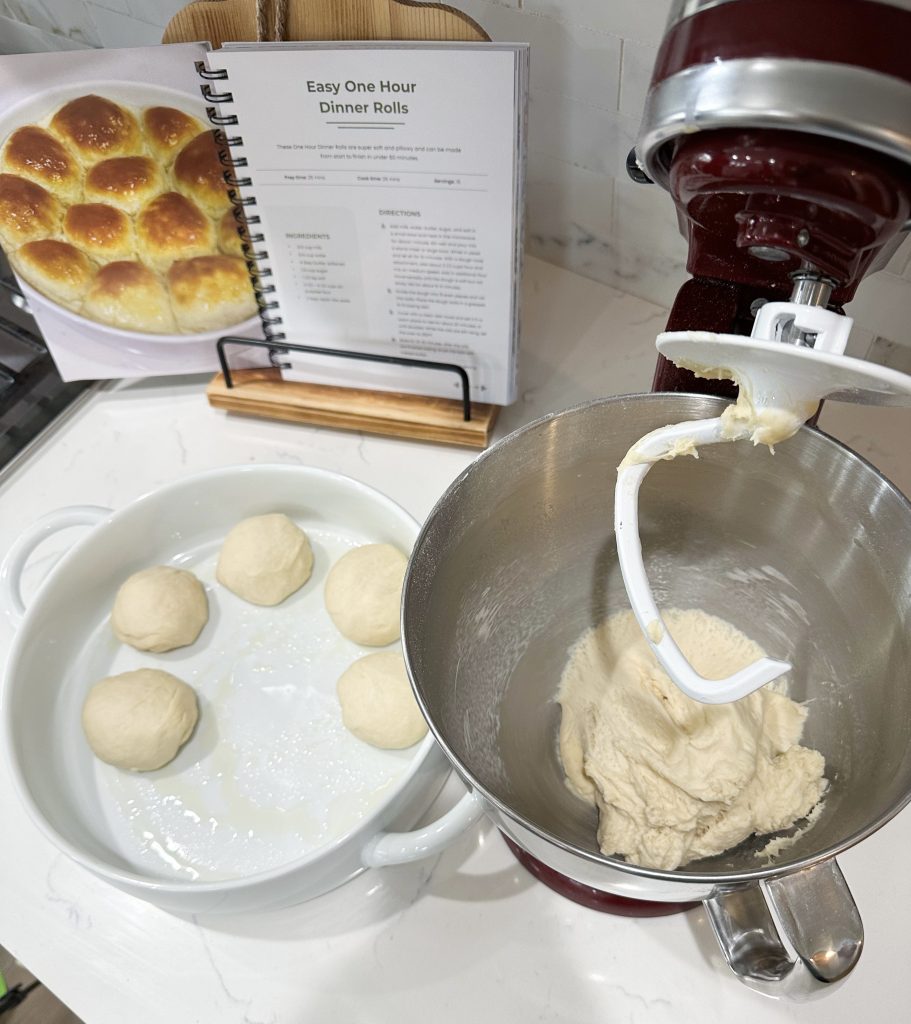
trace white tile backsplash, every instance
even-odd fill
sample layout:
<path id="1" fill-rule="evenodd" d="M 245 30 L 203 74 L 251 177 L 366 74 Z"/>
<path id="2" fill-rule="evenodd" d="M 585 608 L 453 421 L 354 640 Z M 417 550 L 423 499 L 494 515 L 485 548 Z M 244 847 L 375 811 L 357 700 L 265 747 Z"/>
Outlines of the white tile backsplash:
<path id="1" fill-rule="evenodd" d="M 662 36 L 672 0 L 522 0 L 522 11 L 533 14 L 541 14 L 566 22 L 640 41 L 657 43 Z"/>
<path id="2" fill-rule="evenodd" d="M 527 180 L 528 205 L 539 212 L 528 232 L 529 241 L 540 249 L 549 246 L 559 247 L 566 244 L 566 226 L 574 226 L 581 232 L 603 241 L 610 238 L 613 227 L 613 182 L 604 176 L 556 158 L 538 154 L 529 164 Z"/>
<path id="3" fill-rule="evenodd" d="M 153 45 L 161 41 L 162 30 L 160 26 L 140 21 L 131 15 L 112 10 L 92 2 L 87 4 L 92 21 L 96 28 L 103 47 L 110 48 L 122 48 L 133 46 Z"/>
<path id="4" fill-rule="evenodd" d="M 459 6 L 477 21 L 495 41 L 525 41 L 531 45 L 530 82 L 532 94 L 545 92 L 561 95 L 615 111 L 619 103 L 621 39 L 616 36 L 594 31 L 577 25 L 539 16 L 529 16 L 526 12 L 508 8 L 482 0 L 466 0 Z"/>
<path id="5" fill-rule="evenodd" d="M 619 105 L 620 113 L 638 122 L 642 113 L 658 48 L 655 44 L 641 43 L 631 39 L 624 39 L 622 49 Z"/>
<path id="6" fill-rule="evenodd" d="M 22 24 L 37 28 L 49 34 L 60 36 L 88 46 L 99 46 L 100 42 L 91 23 L 86 15 L 86 6 L 83 0 L 0 0 L 0 13 Z"/>
<path id="7" fill-rule="evenodd" d="M 685 244 L 678 232 L 672 202 L 658 186 L 634 186 L 625 175 L 626 154 L 634 143 L 652 68 L 672 0 L 464 0 L 453 3 L 475 18 L 494 40 L 530 42 L 531 54 L 527 240 L 531 253 L 653 301 L 669 304 L 685 275 Z M 0 0 L 0 38 L 10 53 L 91 45 L 132 46 L 157 42 L 166 23 L 188 0 Z M 887 269 L 864 282 L 850 310 L 857 319 L 858 346 L 868 347 L 874 335 L 911 345 L 911 239 L 893 257 Z"/>
<path id="8" fill-rule="evenodd" d="M 56 50 L 81 49 L 85 44 L 66 36 L 50 33 L 13 19 L 0 13 L 0 54 L 7 53 L 11 54 L 22 53 L 47 52 Z"/>
<path id="9" fill-rule="evenodd" d="M 149 21 L 153 19 L 156 13 L 156 8 L 161 5 L 147 0 L 140 0 L 131 8 L 130 0 L 92 0 L 95 5 L 127 15 L 133 15 L 143 20 Z"/>
<path id="10" fill-rule="evenodd" d="M 890 260 L 885 269 L 894 274 L 901 276 L 906 275 L 911 269 L 911 237 L 908 237 L 899 247 Z"/>
<path id="11" fill-rule="evenodd" d="M 687 246 L 679 231 L 675 206 L 669 195 L 654 185 L 642 185 L 618 178 L 615 186 L 613 236 L 616 247 L 616 265 L 608 282 L 638 294 L 647 294 L 655 301 L 670 307 L 680 286 L 686 278 Z"/>
<path id="12" fill-rule="evenodd" d="M 187 5 L 186 0 L 96 0 L 100 5 L 119 8 L 125 4 L 128 13 L 140 20 L 158 25 L 163 28 L 175 13 Z"/>
<path id="13" fill-rule="evenodd" d="M 615 177 L 618 169 L 618 155 L 628 140 L 627 127 L 617 113 L 551 93 L 538 93 L 530 96 L 528 133 L 530 154 L 541 154 L 576 165 L 608 177 Z"/>
<path id="14" fill-rule="evenodd" d="M 56 30 L 55 20 L 50 15 L 47 9 L 47 5 L 39 0 L 1 0 L 0 5 L 0 12 L 16 21 L 29 25 L 45 32 L 52 32 Z M 70 18 L 65 17 L 60 20 L 71 29 Z M 60 34 L 66 34 L 65 30 Z"/>
<path id="15" fill-rule="evenodd" d="M 911 291 L 908 280 L 884 270 L 864 279 L 859 286 L 855 300 L 846 306 L 846 312 L 854 318 L 858 324 L 872 330 L 877 334 L 897 343 L 911 344 Z"/>

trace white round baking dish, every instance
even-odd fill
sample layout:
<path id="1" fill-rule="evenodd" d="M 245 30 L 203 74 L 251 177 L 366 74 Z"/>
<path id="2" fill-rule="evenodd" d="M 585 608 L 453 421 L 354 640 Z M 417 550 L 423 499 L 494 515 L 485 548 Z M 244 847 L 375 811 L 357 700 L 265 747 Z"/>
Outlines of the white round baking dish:
<path id="1" fill-rule="evenodd" d="M 35 823 L 53 843 L 86 868 L 127 892 L 178 913 L 238 912 L 297 903 L 332 889 L 369 866 L 408 861 L 436 852 L 481 815 L 479 803 L 468 796 L 442 819 L 417 832 L 390 832 L 412 827 L 429 807 L 447 777 L 449 765 L 431 736 L 407 751 L 380 751 L 361 743 L 343 729 L 334 684 L 347 664 L 370 651 L 341 638 L 324 609 L 322 590 L 329 565 L 354 544 L 385 541 L 409 552 L 419 529 L 411 516 L 382 494 L 350 478 L 305 466 L 255 465 L 214 470 L 153 491 L 118 512 L 85 506 L 60 509 L 32 525 L 10 549 L 0 570 L 0 598 L 18 625 L 2 688 L 3 743 L 16 790 Z M 144 666 L 164 668 L 197 688 L 201 722 L 174 762 L 155 773 L 125 773 L 94 759 L 81 732 L 80 709 L 89 687 L 104 675 Z M 214 564 L 224 535 L 241 518 L 273 511 L 284 511 L 309 533 L 315 557 L 313 574 L 301 590 L 273 609 L 248 605 L 214 581 Z M 189 568 L 203 580 L 210 602 L 210 620 L 194 646 L 160 655 L 141 653 L 116 641 L 108 620 L 116 590 L 132 572 L 157 563 Z M 78 523 L 94 527 L 53 567 L 26 609 L 21 598 L 21 576 L 30 554 L 45 537 Z"/>

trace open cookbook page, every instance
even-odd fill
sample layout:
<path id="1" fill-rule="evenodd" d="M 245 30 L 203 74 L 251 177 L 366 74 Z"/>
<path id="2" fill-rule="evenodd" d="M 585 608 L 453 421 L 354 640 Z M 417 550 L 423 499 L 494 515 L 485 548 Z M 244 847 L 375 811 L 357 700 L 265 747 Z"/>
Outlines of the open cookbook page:
<path id="1" fill-rule="evenodd" d="M 262 238 L 259 257 L 277 339 L 297 344 L 460 365 L 469 373 L 472 400 L 505 405 L 515 399 L 524 171 L 525 107 L 528 50 L 526 44 L 380 42 L 354 43 L 228 44 L 206 56 L 210 73 L 224 72 L 210 87 L 233 142 L 231 153 L 244 161 L 241 194 Z M 458 398 L 461 381 L 454 373 L 289 352 L 285 379 Z"/>

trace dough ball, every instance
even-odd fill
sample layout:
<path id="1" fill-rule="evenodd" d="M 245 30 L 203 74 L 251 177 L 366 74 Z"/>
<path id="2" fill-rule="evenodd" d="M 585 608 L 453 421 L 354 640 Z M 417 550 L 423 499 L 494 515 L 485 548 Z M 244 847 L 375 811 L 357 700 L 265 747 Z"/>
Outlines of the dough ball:
<path id="1" fill-rule="evenodd" d="M 98 758 L 119 768 L 136 771 L 151 771 L 162 767 L 173 759 L 192 732 L 198 718 L 196 695 L 192 688 L 169 673 L 155 669 L 139 669 L 103 679 L 92 687 L 83 706 L 82 725 L 90 747 Z"/>
<path id="2" fill-rule="evenodd" d="M 384 646 L 398 639 L 400 632 L 400 609 L 402 588 L 407 562 L 406 556 L 390 544 L 372 544 L 355 548 L 344 555 L 332 568 L 326 580 L 325 591 L 326 608 L 335 625 L 344 636 L 357 643 L 369 646 Z"/>
<path id="3" fill-rule="evenodd" d="M 117 639 L 140 650 L 160 653 L 191 644 L 195 641 L 208 619 L 208 604 L 204 588 L 198 579 L 189 571 L 163 566 L 158 566 L 132 574 L 118 590 L 112 612 L 112 626 Z"/>
<path id="4" fill-rule="evenodd" d="M 216 570 L 217 580 L 241 598 L 254 604 L 270 606 L 278 604 L 302 586 L 310 576 L 313 563 L 313 555 L 307 535 L 284 514 L 274 513 L 249 518 L 242 521 L 230 531 L 221 549 Z"/>
<path id="5" fill-rule="evenodd" d="M 386 749 L 402 749 L 412 746 L 427 734 L 427 726 L 410 686 L 402 653 L 397 650 L 370 654 L 360 659 L 350 666 L 338 681 L 337 690 L 345 726 L 358 738 L 374 746 Z"/>

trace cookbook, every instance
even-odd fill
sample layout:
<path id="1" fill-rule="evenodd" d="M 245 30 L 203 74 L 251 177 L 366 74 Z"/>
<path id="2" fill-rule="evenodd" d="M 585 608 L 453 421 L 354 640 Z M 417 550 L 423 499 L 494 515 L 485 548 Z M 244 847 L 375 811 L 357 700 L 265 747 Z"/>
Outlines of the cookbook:
<path id="1" fill-rule="evenodd" d="M 453 374 L 390 361 L 454 363 L 468 371 L 473 399 L 503 405 L 515 399 L 525 146 L 527 46 L 472 43 L 337 43 L 229 44 L 214 52 L 205 43 L 0 57 L 0 86 L 10 103 L 0 119 L 0 241 L 64 380 L 198 372 L 217 368 L 216 341 L 222 336 L 270 340 L 288 379 L 454 397 L 461 386 Z M 380 357 L 375 361 L 290 352 L 283 344 Z M 249 348 L 250 362 L 263 361 L 266 352 Z"/>

